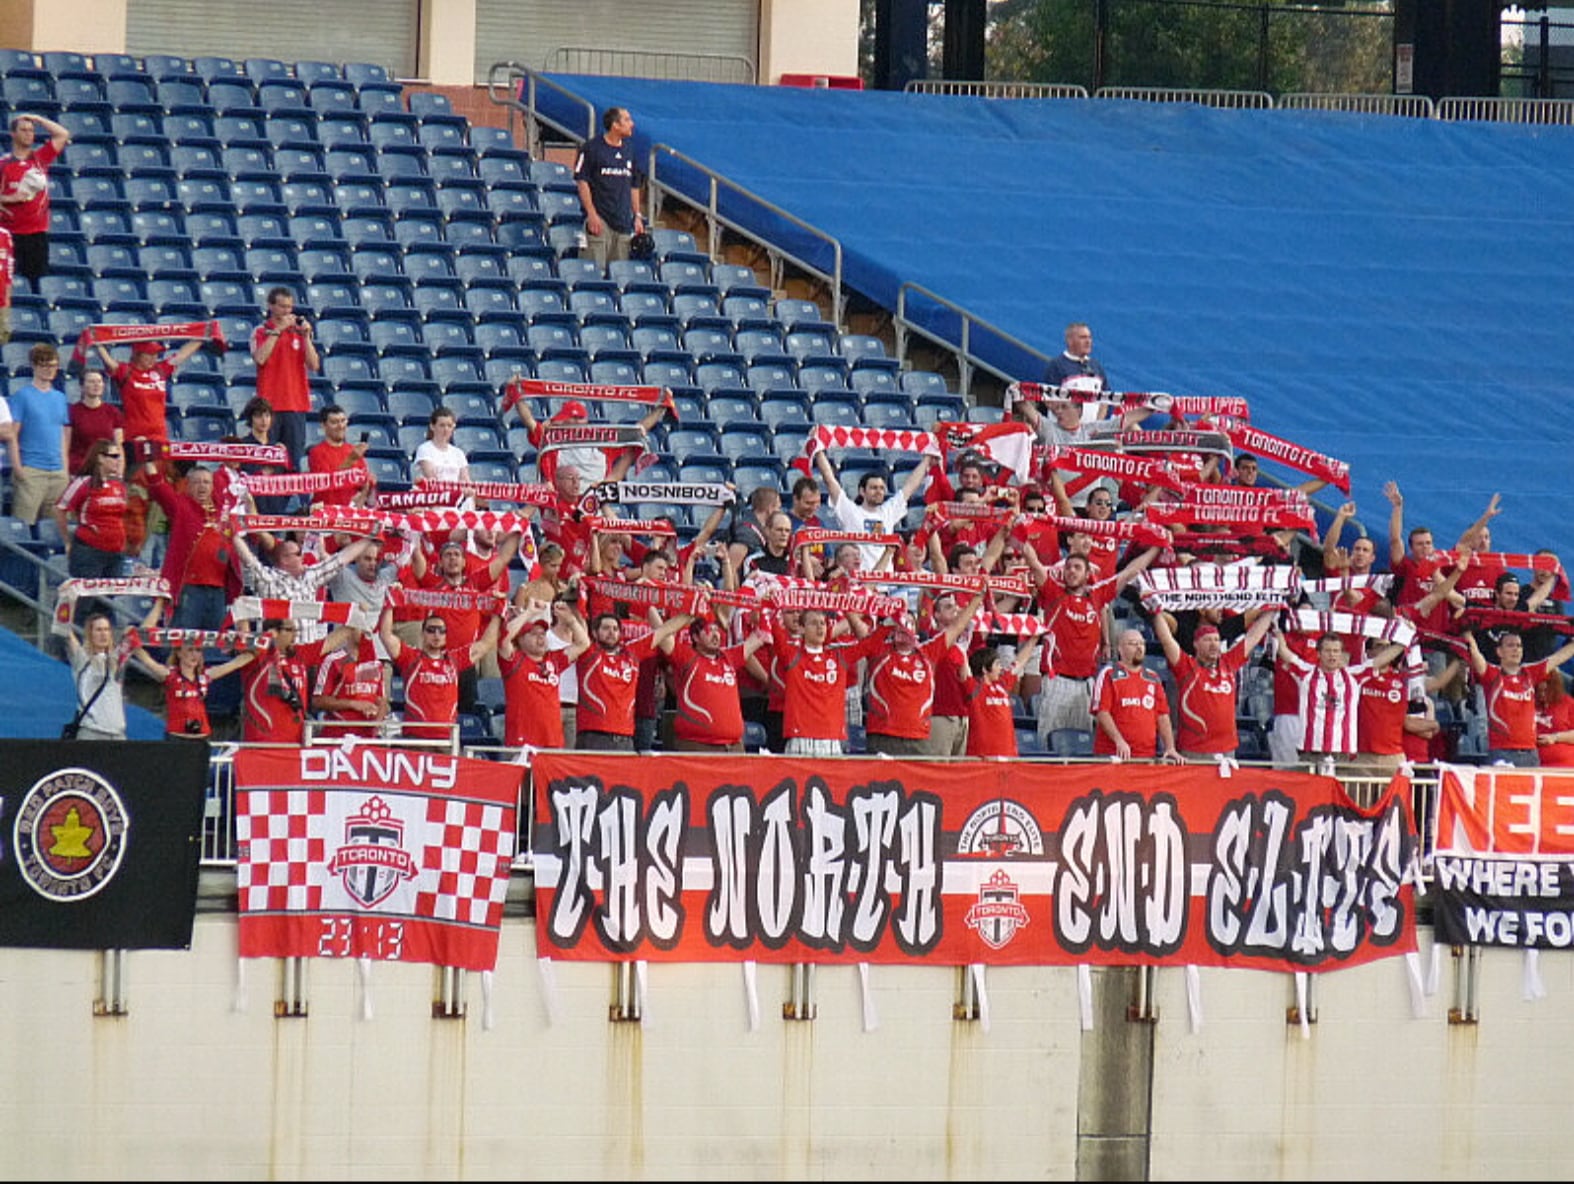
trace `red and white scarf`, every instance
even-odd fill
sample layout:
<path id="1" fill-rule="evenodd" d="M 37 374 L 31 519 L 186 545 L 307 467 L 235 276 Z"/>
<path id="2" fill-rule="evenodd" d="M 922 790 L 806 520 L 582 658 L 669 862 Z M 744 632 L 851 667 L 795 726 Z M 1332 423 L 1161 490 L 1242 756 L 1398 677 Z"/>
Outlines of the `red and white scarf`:
<path id="1" fill-rule="evenodd" d="M 1267 605 L 1286 604 L 1298 594 L 1300 581 L 1298 568 L 1287 565 L 1277 565 L 1194 563 L 1183 567 L 1149 568 L 1137 577 L 1138 591 L 1143 604 L 1149 611 L 1221 608 L 1239 612 Z"/>
<path id="2" fill-rule="evenodd" d="M 1325 481 L 1348 495 L 1350 488 L 1349 463 L 1329 457 L 1260 430 L 1248 424 L 1221 418 L 1215 425 L 1222 429 L 1235 449 L 1273 460 L 1313 477 Z"/>
<path id="3" fill-rule="evenodd" d="M 660 386 L 645 385 L 582 384 L 517 377 L 505 384 L 501 410 L 505 414 L 524 397 L 541 397 L 642 404 L 647 405 L 664 405 L 675 412 L 675 401 L 670 391 Z"/>
<path id="4" fill-rule="evenodd" d="M 1194 526 L 1203 525 L 1226 526 L 1239 533 L 1259 534 L 1283 529 L 1308 531 L 1314 539 L 1318 536 L 1315 515 L 1309 503 L 1269 502 L 1258 505 L 1235 505 L 1199 504 L 1191 502 L 1169 503 L 1153 502 L 1145 510 L 1147 521 L 1166 526 Z"/>
<path id="5" fill-rule="evenodd" d="M 1301 580 L 1301 591 L 1313 593 L 1329 593 L 1335 595 L 1355 590 L 1372 590 L 1379 596 L 1388 596 L 1394 578 L 1391 573 L 1370 573 L 1354 574 Z"/>
<path id="6" fill-rule="evenodd" d="M 393 608 L 406 607 L 426 608 L 430 610 L 447 609 L 457 611 L 476 611 L 486 614 L 500 614 L 507 606 L 507 597 L 498 593 L 468 589 L 439 589 L 411 588 L 396 584 L 388 589 L 385 600 L 386 605 Z"/>
<path id="7" fill-rule="evenodd" d="M 369 480 L 369 473 L 363 466 L 326 472 L 315 472 L 249 476 L 244 480 L 247 491 L 255 496 L 287 495 L 301 493 L 308 494 L 361 487 Z"/>
<path id="8" fill-rule="evenodd" d="M 1084 405 L 1090 404 L 1111 405 L 1124 411 L 1143 410 L 1153 413 L 1195 417 L 1209 415 L 1226 415 L 1245 420 L 1249 418 L 1249 407 L 1245 398 L 1212 396 L 1176 396 L 1163 392 L 1117 392 L 1057 386 L 1033 382 L 1012 382 L 1006 389 L 1003 401 L 1004 411 L 1009 415 L 1016 402 L 1066 401 Z"/>
<path id="9" fill-rule="evenodd" d="M 219 631 L 184 628 L 153 627 L 132 629 L 128 633 L 146 645 L 164 646 L 172 649 L 191 644 L 204 648 L 221 648 L 237 653 L 246 652 L 263 653 L 272 649 L 275 640 L 269 635 L 244 633 L 234 630 Z"/>
<path id="10" fill-rule="evenodd" d="M 1338 611 L 1327 612 L 1310 609 L 1287 610 L 1280 618 L 1281 628 L 1288 632 L 1318 635 L 1329 633 L 1345 636 L 1356 635 L 1369 639 L 1395 643 L 1408 647 L 1417 639 L 1418 633 L 1414 623 L 1404 618 L 1392 618 Z"/>
<path id="11" fill-rule="evenodd" d="M 286 466 L 290 463 L 287 448 L 282 444 L 265 445 L 211 441 L 169 441 L 162 451 L 172 460 L 260 465 Z"/>
<path id="12" fill-rule="evenodd" d="M 872 572 L 857 571 L 850 574 L 852 579 L 862 584 L 915 587 L 931 591 L 942 591 L 973 595 L 984 589 L 995 595 L 1027 597 L 1032 595 L 1032 589 L 1026 579 L 996 575 L 974 575 L 920 571 Z"/>
<path id="13" fill-rule="evenodd" d="M 820 425 L 811 430 L 805 440 L 803 454 L 791 462 L 791 467 L 805 474 L 810 474 L 812 458 L 823 449 L 855 447 L 874 449 L 887 452 L 909 452 L 938 456 L 943 455 L 939 440 L 932 433 L 924 431 L 847 426 Z"/>
<path id="14" fill-rule="evenodd" d="M 406 530 L 429 534 L 457 529 L 497 531 L 506 534 L 518 532 L 530 538 L 531 523 L 528 517 L 510 511 L 470 510 L 439 508 L 399 512 L 390 510 L 335 506 L 324 506 L 314 518 L 324 529 L 360 533 Z"/>
<path id="15" fill-rule="evenodd" d="M 1555 581 L 1552 595 L 1559 600 L 1568 599 L 1570 595 L 1570 586 L 1557 555 L 1540 553 L 1472 552 L 1471 561 L 1484 565 L 1513 570 L 1548 571 L 1554 573 Z M 1433 553 L 1447 566 L 1457 566 L 1459 561 L 1456 552 L 1438 550 Z"/>
<path id="16" fill-rule="evenodd" d="M 393 492 L 379 491 L 376 496 L 375 509 L 397 511 L 438 507 L 455 507 L 465 498 L 458 487 L 438 490 L 418 485 L 410 490 Z"/>
<path id="17" fill-rule="evenodd" d="M 1201 478 L 1201 462 L 1196 458 L 1173 457 L 1161 460 L 1128 455 L 1101 449 L 1064 446 L 1048 446 L 1038 450 L 1040 470 L 1045 476 L 1051 471 L 1074 472 L 1134 481 L 1150 485 L 1158 485 L 1173 489 L 1183 489 Z"/>
<path id="18" fill-rule="evenodd" d="M 1467 607 L 1462 614 L 1462 621 L 1466 626 L 1484 628 L 1507 628 L 1523 631 L 1545 628 L 1559 634 L 1574 634 L 1574 619 L 1564 616 L 1533 611 L 1507 610 L 1488 607 Z"/>
<path id="19" fill-rule="evenodd" d="M 628 519 L 613 517 L 591 516 L 582 520 L 584 524 L 592 534 L 602 534 L 623 533 L 648 537 L 676 538 L 676 526 L 669 520 L 650 520 Z"/>
<path id="20" fill-rule="evenodd" d="M 902 546 L 903 541 L 899 535 L 870 532 L 835 530 L 820 528 L 802 528 L 793 534 L 792 547 L 795 552 L 806 547 L 833 546 L 845 543 L 854 543 L 864 546 Z"/>
<path id="21" fill-rule="evenodd" d="M 549 423 L 543 425 L 538 454 L 569 448 L 596 447 L 619 449 L 632 447 L 648 449 L 648 437 L 645 429 L 636 424 Z"/>
<path id="22" fill-rule="evenodd" d="M 974 618 L 976 629 L 982 633 L 1012 636 L 1025 640 L 1040 636 L 1047 632 L 1047 626 L 1042 618 L 1032 613 L 1014 613 L 980 612 Z"/>
<path id="23" fill-rule="evenodd" d="M 480 482 L 456 482 L 424 480 L 411 489 L 411 494 L 421 494 L 434 498 L 447 499 L 444 504 L 456 504 L 466 498 L 522 504 L 545 508 L 555 507 L 559 501 L 551 485 L 536 483 Z"/>
<path id="24" fill-rule="evenodd" d="M 375 616 L 367 610 L 349 602 L 335 601 L 309 601 L 243 596 L 233 602 L 230 613 L 231 619 L 237 622 L 261 620 L 308 620 L 340 625 L 350 625 L 366 631 L 375 630 L 377 623 Z M 398 589 L 390 588 L 390 595 Z"/>
<path id="25" fill-rule="evenodd" d="M 1071 517 L 1032 512 L 1018 515 L 1019 523 L 1051 525 L 1062 534 L 1083 533 L 1094 536 L 1135 542 L 1143 546 L 1168 547 L 1172 541 L 1171 532 L 1163 526 L 1136 519 L 1102 520 L 1080 517 Z"/>
<path id="26" fill-rule="evenodd" d="M 677 614 L 704 616 L 708 610 L 708 590 L 694 586 L 675 583 L 658 583 L 650 584 L 626 581 L 609 577 L 584 577 L 583 584 L 592 592 L 614 601 L 657 608 L 664 617 Z"/>
<path id="27" fill-rule="evenodd" d="M 228 347 L 218 320 L 205 321 L 174 324 L 140 325 L 96 324 L 85 327 L 80 334 L 72 356 L 72 363 L 75 368 L 85 365 L 90 347 L 141 342 L 161 342 L 199 340 L 210 343 L 220 354 Z"/>

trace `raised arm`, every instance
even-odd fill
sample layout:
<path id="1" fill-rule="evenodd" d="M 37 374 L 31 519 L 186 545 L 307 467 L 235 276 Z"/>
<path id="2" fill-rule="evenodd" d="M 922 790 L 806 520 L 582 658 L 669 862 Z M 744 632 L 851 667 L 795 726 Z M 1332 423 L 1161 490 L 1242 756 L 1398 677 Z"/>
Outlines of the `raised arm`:
<path id="1" fill-rule="evenodd" d="M 397 661 L 401 654 L 404 647 L 394 630 L 393 615 L 393 608 L 385 603 L 379 618 L 378 631 L 386 652 L 391 660 Z"/>
<path id="2" fill-rule="evenodd" d="M 1397 565 L 1404 557 L 1406 549 L 1403 528 L 1403 497 L 1396 482 L 1390 481 L 1383 486 L 1383 493 L 1391 505 L 1389 529 L 1390 566 Z"/>
<path id="3" fill-rule="evenodd" d="M 963 611 L 952 624 L 944 630 L 947 647 L 954 645 L 973 621 L 982 606 L 986 593 L 984 589 L 980 589 L 969 601 Z M 1023 645 L 1018 649 L 1029 650 L 1031 646 Z"/>
<path id="4" fill-rule="evenodd" d="M 845 498 L 845 492 L 839 481 L 829 458 L 827 449 L 823 448 L 815 453 L 814 462 L 821 477 L 825 482 L 827 491 L 827 500 L 833 504 Z"/>
<path id="5" fill-rule="evenodd" d="M 1182 657 L 1182 650 L 1174 635 L 1170 622 L 1170 615 L 1162 610 L 1154 614 L 1151 623 L 1155 637 L 1159 640 L 1167 662 L 1172 666 Z"/>
<path id="6" fill-rule="evenodd" d="M 1338 544 L 1343 528 L 1356 514 L 1356 504 L 1352 501 L 1347 501 L 1339 507 L 1325 537 L 1323 547 L 1323 564 L 1325 572 L 1330 573 L 1342 571 L 1349 567 L 1348 551 Z"/>
<path id="7" fill-rule="evenodd" d="M 488 623 L 480 637 L 470 645 L 468 652 L 471 664 L 476 665 L 497 648 L 501 625 L 501 618 L 495 613 L 490 615 Z"/>
<path id="8" fill-rule="evenodd" d="M 1474 549 L 1480 549 L 1477 543 L 1479 532 L 1495 517 L 1500 513 L 1501 493 L 1494 493 L 1484 511 L 1461 535 L 1456 543 L 1456 547 L 1469 543 Z"/>
<path id="9" fill-rule="evenodd" d="M 901 495 L 909 501 L 916 495 L 926 479 L 931 465 L 935 458 L 931 454 L 925 453 L 920 456 L 919 463 L 915 467 L 904 482 L 901 488 Z"/>

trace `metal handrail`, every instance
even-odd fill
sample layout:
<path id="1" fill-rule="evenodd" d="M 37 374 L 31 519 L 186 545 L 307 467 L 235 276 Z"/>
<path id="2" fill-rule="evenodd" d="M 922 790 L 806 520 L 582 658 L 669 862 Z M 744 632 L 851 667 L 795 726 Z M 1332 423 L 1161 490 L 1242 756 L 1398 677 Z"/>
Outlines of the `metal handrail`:
<path id="1" fill-rule="evenodd" d="M 1411 94 L 1347 94 L 1316 92 L 1292 92 L 1279 95 L 1276 105 L 1282 109 L 1307 109 L 1376 114 L 1432 119 L 1437 117 L 1436 106 L 1430 96 Z"/>
<path id="2" fill-rule="evenodd" d="M 1492 98 L 1450 97 L 1437 101 L 1438 119 L 1447 120 L 1569 126 L 1574 125 L 1574 100 L 1517 98 Z"/>
<path id="3" fill-rule="evenodd" d="M 780 260 L 786 259 L 808 274 L 829 283 L 832 294 L 832 322 L 840 329 L 843 323 L 843 249 L 840 240 L 669 145 L 658 143 L 651 147 L 647 174 L 650 185 L 651 221 L 659 212 L 659 193 L 670 193 L 692 201 L 692 197 L 671 184 L 663 183 L 658 176 L 659 161 L 663 154 L 700 172 L 708 179 L 708 193 L 705 206 L 708 236 L 707 253 L 714 261 L 719 255 L 718 227 L 727 227 L 764 246 L 772 255 L 773 287 L 779 287 Z M 724 186 L 734 194 L 826 243 L 830 247 L 834 262 L 829 273 L 775 244 L 770 243 L 737 222 L 721 215 L 718 204 L 720 189 Z"/>
<path id="4" fill-rule="evenodd" d="M 904 93 L 956 95 L 1002 99 L 1045 98 L 1090 98 L 1088 90 L 1080 84 L 991 81 L 968 81 L 948 79 L 911 79 L 904 86 Z"/>
<path id="5" fill-rule="evenodd" d="M 1275 105 L 1273 96 L 1267 92 L 1210 89 L 1104 86 L 1095 91 L 1093 97 L 1097 99 L 1121 99 L 1160 102 L 1192 102 L 1212 107 L 1231 109 L 1272 109 Z"/>
<path id="6" fill-rule="evenodd" d="M 488 97 L 494 103 L 508 108 L 510 112 L 510 129 L 512 133 L 512 117 L 516 111 L 523 117 L 525 125 L 526 149 L 534 159 L 540 156 L 537 128 L 544 123 L 579 143 L 597 134 L 598 113 L 594 105 L 565 87 L 517 61 L 495 62 L 489 69 L 487 87 Z M 538 87 L 543 85 L 582 105 L 588 114 L 584 134 L 544 116 L 539 112 L 537 103 Z M 527 99 L 520 101 L 518 81 L 524 81 Z M 508 87 L 507 94 L 500 94 L 498 88 L 501 83 Z M 500 81 L 499 70 L 504 72 Z"/>
<path id="7" fill-rule="evenodd" d="M 971 398 L 972 372 L 976 367 L 1008 382 L 1020 377 L 1006 373 L 972 351 L 973 330 L 987 331 L 996 338 L 1048 363 L 1051 356 L 983 320 L 966 308 L 913 281 L 904 281 L 898 289 L 897 305 L 893 318 L 895 330 L 897 358 L 906 361 L 907 335 L 911 333 L 951 350 L 958 359 L 960 393 Z M 961 329 L 960 341 L 953 342 L 907 317 L 909 293 L 919 295 L 959 317 Z"/>
<path id="8" fill-rule="evenodd" d="M 740 55 L 693 53 L 568 46 L 555 48 L 547 58 L 549 70 L 564 73 L 726 83 L 753 84 L 758 81 L 757 68 L 753 60 Z M 585 62 L 626 64 L 629 68 L 579 68 L 567 63 L 576 55 Z M 730 65 L 741 66 L 734 77 L 716 77 L 716 73 L 726 74 Z M 678 71 L 663 73 L 660 68 L 670 65 L 681 67 Z M 700 68 L 700 72 L 680 69 L 691 64 Z M 713 65 L 723 68 L 718 71 L 706 69 Z"/>

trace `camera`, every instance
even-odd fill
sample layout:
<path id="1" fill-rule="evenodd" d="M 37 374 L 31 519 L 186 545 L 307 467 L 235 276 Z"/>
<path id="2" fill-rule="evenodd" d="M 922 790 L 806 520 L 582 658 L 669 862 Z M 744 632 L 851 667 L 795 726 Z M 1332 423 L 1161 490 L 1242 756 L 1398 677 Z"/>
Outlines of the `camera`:
<path id="1" fill-rule="evenodd" d="M 370 439 L 370 433 L 366 431 L 360 432 L 359 441 L 361 443 L 369 443 Z"/>
<path id="2" fill-rule="evenodd" d="M 198 735 L 202 734 L 202 726 L 200 720 L 193 718 L 185 721 L 183 730 L 187 734 L 194 735 Z"/>

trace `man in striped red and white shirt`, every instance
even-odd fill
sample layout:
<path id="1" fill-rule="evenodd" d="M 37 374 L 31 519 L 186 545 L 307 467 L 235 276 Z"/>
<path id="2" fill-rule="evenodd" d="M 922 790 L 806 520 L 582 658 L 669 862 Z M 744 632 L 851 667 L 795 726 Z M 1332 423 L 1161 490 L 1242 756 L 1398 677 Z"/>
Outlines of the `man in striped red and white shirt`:
<path id="1" fill-rule="evenodd" d="M 1335 762 L 1348 762 L 1358 752 L 1358 720 L 1361 688 L 1405 651 L 1403 646 L 1390 642 L 1368 660 L 1351 667 L 1343 636 L 1327 632 L 1318 639 L 1315 664 L 1306 661 L 1290 647 L 1282 633 L 1274 632 L 1278 660 L 1289 668 L 1288 672 L 1299 690 L 1298 747 L 1301 761 L 1316 763 L 1330 757 Z"/>

